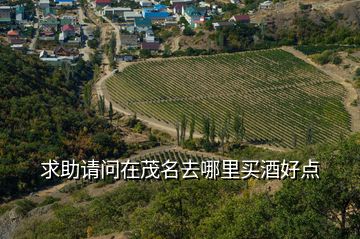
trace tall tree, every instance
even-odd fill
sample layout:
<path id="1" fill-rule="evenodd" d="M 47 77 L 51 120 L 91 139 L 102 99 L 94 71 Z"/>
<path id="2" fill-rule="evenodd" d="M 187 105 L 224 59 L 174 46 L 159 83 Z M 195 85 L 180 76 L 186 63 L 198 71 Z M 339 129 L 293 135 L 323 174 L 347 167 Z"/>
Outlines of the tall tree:
<path id="1" fill-rule="evenodd" d="M 85 86 L 84 87 L 84 104 L 85 108 L 90 109 L 92 98 L 92 86 L 90 82 L 87 82 Z"/>
<path id="2" fill-rule="evenodd" d="M 240 108 L 237 108 L 235 112 L 234 121 L 234 130 L 235 142 L 238 143 L 244 139 L 245 135 L 245 130 L 244 117 L 244 113 L 241 112 Z"/>
<path id="3" fill-rule="evenodd" d="M 190 126 L 189 139 L 192 140 L 193 140 L 193 135 L 195 131 L 195 123 L 196 125 L 195 115 L 193 114 L 191 115 Z"/>
<path id="4" fill-rule="evenodd" d="M 216 132 L 216 126 L 214 117 L 212 117 L 211 122 L 210 128 L 210 132 L 209 136 L 211 144 L 215 144 Z"/>
<path id="5" fill-rule="evenodd" d="M 231 122 L 231 115 L 230 111 L 227 111 L 226 116 L 224 123 L 224 132 L 225 136 L 224 134 L 225 139 L 223 139 L 227 142 L 229 142 L 231 135 L 230 137 L 230 133 L 229 130 L 230 132 Z"/>
<path id="6" fill-rule="evenodd" d="M 183 144 L 185 141 L 186 134 L 187 122 L 186 116 L 183 114 L 182 113 L 180 124 L 181 124 L 180 127 L 180 144 Z"/>
<path id="7" fill-rule="evenodd" d="M 313 129 L 310 125 L 310 128 L 309 126 L 306 132 L 306 145 L 312 145 L 314 143 L 313 140 Z"/>
<path id="8" fill-rule="evenodd" d="M 110 102 L 109 105 L 109 113 L 108 111 L 110 121 L 112 122 L 113 116 L 113 112 L 114 114 L 113 109 L 112 102 Z"/>
<path id="9" fill-rule="evenodd" d="M 178 122 L 176 122 L 175 124 L 176 134 L 176 139 L 178 147 L 180 144 L 180 131 L 179 133 L 180 129 L 180 126 Z"/>
<path id="10" fill-rule="evenodd" d="M 297 146 L 297 136 L 294 132 L 293 137 L 293 148 L 296 148 Z"/>
<path id="11" fill-rule="evenodd" d="M 222 150 L 222 154 L 224 154 L 224 150 L 225 140 L 227 132 L 226 132 L 227 130 L 225 126 L 224 126 L 219 130 L 218 135 L 219 137 Z"/>
<path id="12" fill-rule="evenodd" d="M 210 140 L 209 141 L 210 135 L 210 120 L 208 116 L 204 116 L 203 119 L 203 128 L 202 132 L 203 134 L 203 138 L 205 142 L 209 142 Z"/>
<path id="13" fill-rule="evenodd" d="M 105 113 L 106 108 L 105 105 L 105 101 L 104 96 L 99 96 L 98 105 L 99 114 L 103 116 Z"/>

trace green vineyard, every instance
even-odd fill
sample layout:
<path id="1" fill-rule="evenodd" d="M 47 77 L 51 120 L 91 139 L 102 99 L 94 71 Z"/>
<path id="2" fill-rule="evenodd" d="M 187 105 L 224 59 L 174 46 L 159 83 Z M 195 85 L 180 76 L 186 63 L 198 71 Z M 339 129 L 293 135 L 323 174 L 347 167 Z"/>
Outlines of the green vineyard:
<path id="1" fill-rule="evenodd" d="M 317 143 L 337 141 L 341 135 L 347 135 L 350 131 L 350 118 L 343 104 L 345 92 L 342 86 L 332 81 L 330 77 L 286 51 L 277 49 L 271 50 L 186 58 L 147 61 L 131 65 L 107 80 L 106 85 L 112 101 L 124 109 L 170 125 L 178 122 L 182 114 L 189 116 L 193 113 L 197 118 L 196 125 L 197 131 L 201 132 L 201 121 L 204 116 L 214 117 L 218 128 L 225 122 L 227 112 L 234 113 L 237 106 L 244 113 L 246 133 L 245 137 L 248 142 L 255 143 L 268 143 L 285 147 L 293 147 L 296 138 L 297 145 L 304 145 L 308 136 L 307 132 L 311 129 L 313 141 Z"/>

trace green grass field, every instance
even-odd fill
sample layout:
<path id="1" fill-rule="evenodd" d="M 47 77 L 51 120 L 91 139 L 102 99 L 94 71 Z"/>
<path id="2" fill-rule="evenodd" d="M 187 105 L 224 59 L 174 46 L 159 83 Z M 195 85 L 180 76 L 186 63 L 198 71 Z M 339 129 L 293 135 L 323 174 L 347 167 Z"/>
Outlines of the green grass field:
<path id="1" fill-rule="evenodd" d="M 265 142 L 286 147 L 292 147 L 295 136 L 299 145 L 303 145 L 306 141 L 306 132 L 310 127 L 313 131 L 314 142 L 336 142 L 342 134 L 347 135 L 350 130 L 350 117 L 343 104 L 345 92 L 342 86 L 332 81 L 330 77 L 305 62 L 282 50 L 272 50 L 207 56 L 150 61 L 134 64 L 107 80 L 106 85 L 112 100 L 120 106 L 133 112 L 170 124 L 177 122 L 182 114 L 189 116 L 193 113 L 197 118 L 196 127 L 200 132 L 202 117 L 206 115 L 215 118 L 218 127 L 223 124 L 227 112 L 233 113 L 238 106 L 245 114 L 246 140 L 254 143 Z"/>

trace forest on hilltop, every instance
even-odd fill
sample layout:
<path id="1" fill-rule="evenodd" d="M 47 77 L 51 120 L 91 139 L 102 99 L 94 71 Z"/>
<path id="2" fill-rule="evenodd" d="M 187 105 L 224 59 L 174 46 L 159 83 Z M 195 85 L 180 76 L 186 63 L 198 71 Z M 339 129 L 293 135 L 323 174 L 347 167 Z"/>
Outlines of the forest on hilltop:
<path id="1" fill-rule="evenodd" d="M 126 150 L 126 146 L 112 126 L 107 121 L 96 116 L 93 111 L 84 107 L 80 96 L 80 87 L 87 81 L 92 78 L 93 68 L 91 64 L 80 61 L 75 67 L 67 64 L 57 68 L 47 65 L 34 56 L 23 56 L 19 53 L 14 52 L 9 48 L 0 46 L 0 163 L 0 201 L 24 192 L 28 192 L 50 182 L 40 178 L 42 171 L 41 162 L 58 157 L 62 159 L 74 158 L 78 160 L 87 159 L 91 157 L 100 158 L 119 158 Z"/>

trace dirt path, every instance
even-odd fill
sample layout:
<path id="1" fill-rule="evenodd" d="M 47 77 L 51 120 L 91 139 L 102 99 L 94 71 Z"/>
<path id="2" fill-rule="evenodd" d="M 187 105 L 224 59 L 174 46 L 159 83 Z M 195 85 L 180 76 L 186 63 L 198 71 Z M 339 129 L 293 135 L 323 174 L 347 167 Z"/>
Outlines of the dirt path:
<path id="1" fill-rule="evenodd" d="M 319 65 L 310 60 L 306 55 L 301 52 L 296 50 L 292 47 L 282 47 L 282 49 L 288 52 L 310 64 L 314 66 L 328 75 L 332 77 L 333 80 L 340 84 L 345 88 L 347 93 L 345 97 L 344 102 L 346 108 L 351 117 L 351 128 L 353 132 L 360 132 L 360 107 L 352 106 L 351 103 L 355 100 L 359 99 L 357 91 L 350 82 L 348 81 L 352 79 L 348 79 L 338 71 L 335 69 L 324 66 Z"/>
<path id="2" fill-rule="evenodd" d="M 114 34 L 115 32 L 116 40 L 116 54 L 119 54 L 121 49 L 120 40 L 120 30 L 118 26 L 117 26 L 111 21 L 106 17 L 104 16 L 101 17 L 112 26 L 113 30 Z"/>

